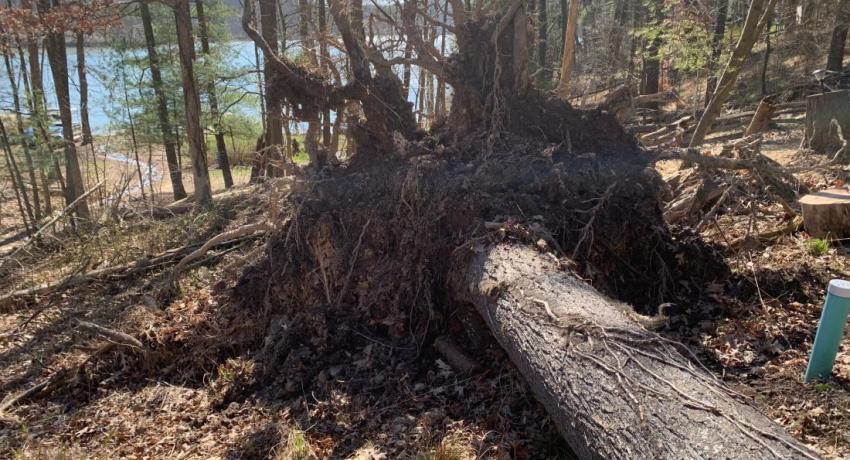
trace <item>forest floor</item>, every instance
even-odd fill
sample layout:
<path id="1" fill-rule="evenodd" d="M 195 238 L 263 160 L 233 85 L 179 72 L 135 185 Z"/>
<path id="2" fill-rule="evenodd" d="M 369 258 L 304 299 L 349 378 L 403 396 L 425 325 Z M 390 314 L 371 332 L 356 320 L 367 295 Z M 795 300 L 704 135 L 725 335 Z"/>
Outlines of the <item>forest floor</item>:
<path id="1" fill-rule="evenodd" d="M 234 287 L 261 243 L 254 239 L 232 244 L 188 272 L 181 283 L 182 295 L 162 309 L 156 305 L 156 288 L 168 274 L 168 267 L 125 279 L 89 283 L 46 294 L 34 300 L 0 304 L 0 396 L 17 394 L 62 369 L 72 369 L 71 382 L 47 396 L 27 401 L 0 415 L 0 457 L 25 458 L 351 458 L 362 459 L 571 458 L 569 450 L 506 356 L 492 339 L 476 359 L 489 364 L 481 372 L 466 376 L 455 373 L 429 345 L 418 350 L 404 349 L 357 331 L 344 353 L 347 366 L 330 365 L 320 371 L 313 388 L 293 387 L 288 399 L 267 398 L 260 390 L 234 402 L 227 395 L 241 392 L 254 365 L 239 332 L 253 328 L 251 311 L 234 313 Z M 850 458 L 850 341 L 844 340 L 832 380 L 804 386 L 802 377 L 818 321 L 827 280 L 850 275 L 850 261 L 845 248 L 837 244 L 815 250 L 802 232 L 784 237 L 767 247 L 726 252 L 732 275 L 727 281 L 699 286 L 700 300 L 664 319 L 662 331 L 692 347 L 704 362 L 735 390 L 750 395 L 760 409 L 826 458 Z M 159 220 L 130 218 L 76 239 L 74 243 L 32 252 L 22 269 L 0 279 L 0 294 L 78 272 L 130 262 L 185 244 L 203 241 L 222 231 L 264 218 L 271 187 L 241 185 L 231 192 L 217 195 L 215 211 L 198 215 L 185 214 Z M 783 164 L 807 164 L 816 160 L 798 153 L 802 124 L 798 116 L 778 119 L 766 135 L 762 152 Z M 108 342 L 75 326 L 79 319 L 130 334 L 153 346 L 161 358 L 149 366 L 136 350 L 122 347 L 98 357 L 96 350 Z M 702 235 L 720 246 L 752 228 L 749 200 L 743 207 L 726 209 Z M 782 211 L 767 207 L 757 214 L 755 226 L 764 229 L 783 224 Z M 807 173 L 800 179 L 815 189 L 847 179 L 831 173 Z M 672 173 L 679 165 L 669 161 L 658 166 L 662 175 Z M 712 139 L 714 147 L 735 133 L 717 133 Z M 324 356 L 306 356 L 307 360 L 323 360 Z"/>

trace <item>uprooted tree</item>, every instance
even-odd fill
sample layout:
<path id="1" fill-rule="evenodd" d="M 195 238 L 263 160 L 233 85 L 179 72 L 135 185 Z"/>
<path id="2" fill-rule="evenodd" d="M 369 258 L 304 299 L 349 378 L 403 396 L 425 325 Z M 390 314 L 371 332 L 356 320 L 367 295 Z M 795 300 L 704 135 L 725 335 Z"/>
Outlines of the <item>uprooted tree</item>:
<path id="1" fill-rule="evenodd" d="M 814 455 L 703 369 L 681 346 L 643 328 L 641 316 L 614 298 L 625 300 L 649 314 L 689 276 L 704 276 L 685 265 L 701 266 L 699 251 L 677 258 L 687 249 L 675 243 L 661 217 L 661 182 L 651 160 L 611 115 L 599 110 L 581 111 L 534 88 L 528 69 L 531 33 L 524 0 L 493 3 L 468 11 L 461 0 L 450 0 L 453 20 L 448 24 L 428 17 L 411 2 L 399 5 L 399 20 L 387 19 L 413 51 L 404 57 L 385 56 L 364 41 L 343 1 L 332 0 L 329 8 L 350 63 L 350 80 L 342 86 L 274 51 L 254 25 L 253 2 L 245 2 L 243 25 L 274 70 L 266 88 L 301 120 L 311 121 L 326 110 L 349 114 L 349 134 L 357 151 L 345 166 L 333 167 L 318 146 L 308 146 L 317 176 L 289 182 L 291 189 L 278 208 L 291 211 L 290 219 L 275 223 L 266 257 L 247 271 L 236 290 L 243 302 L 265 306 L 265 338 L 258 383 L 286 383 L 273 388 L 309 386 L 321 364 L 304 362 L 297 351 L 302 345 L 326 349 L 343 344 L 352 328 L 338 328 L 341 318 L 353 318 L 377 336 L 404 338 L 421 345 L 446 331 L 463 312 L 475 310 L 518 367 L 575 452 L 586 458 L 810 457 Z M 392 66 L 407 63 L 426 69 L 450 85 L 454 95 L 449 116 L 426 133 L 419 130 Z M 424 20 L 452 32 L 458 50 L 447 59 L 423 37 L 419 25 Z M 469 337 L 481 332 L 464 323 Z"/>

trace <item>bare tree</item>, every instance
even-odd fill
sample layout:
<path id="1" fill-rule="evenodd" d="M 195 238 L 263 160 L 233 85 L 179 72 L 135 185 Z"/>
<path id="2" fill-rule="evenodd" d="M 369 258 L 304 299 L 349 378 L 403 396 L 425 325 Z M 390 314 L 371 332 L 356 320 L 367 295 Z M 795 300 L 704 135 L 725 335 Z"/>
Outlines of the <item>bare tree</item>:
<path id="1" fill-rule="evenodd" d="M 269 148 L 267 156 L 274 157 L 283 144 L 282 121 L 282 106 L 279 99 L 266 89 L 266 108 L 265 147 Z M 279 53 L 277 5 L 276 0 L 259 0 L 260 23 L 264 40 L 270 46 L 274 53 Z M 274 77 L 271 68 L 271 64 L 266 60 L 264 64 L 263 74 L 267 87 Z M 278 169 L 274 167 L 267 167 L 267 175 L 278 175 Z M 279 158 L 272 158 L 272 160 L 279 160 Z"/>
<path id="2" fill-rule="evenodd" d="M 151 13 L 147 2 L 141 2 L 139 7 L 144 31 L 148 59 L 150 66 L 151 79 L 157 105 L 157 116 L 171 181 L 173 197 L 176 201 L 187 196 L 183 183 L 177 149 L 177 142 L 169 114 L 168 99 L 166 95 L 160 68 L 160 61 L 153 30 Z"/>
<path id="3" fill-rule="evenodd" d="M 80 118 L 82 135 L 81 140 L 81 145 L 87 145 L 91 144 L 93 140 L 89 116 L 88 99 L 89 94 L 85 54 L 85 36 L 83 32 L 77 32 L 75 36 L 75 43 L 77 62 L 76 64 L 78 77 L 78 86 L 80 101 Z"/>
<path id="4" fill-rule="evenodd" d="M 3 57 L 11 91 L 17 131 L 27 167 L 32 192 L 34 217 L 35 222 L 40 220 L 42 216 L 38 185 L 36 178 L 36 169 L 33 160 L 32 152 L 30 151 L 29 144 L 24 127 L 19 88 L 10 56 L 11 50 L 11 45 L 6 42 L 5 46 L 8 51 Z M 26 191 L 23 182 L 20 186 Z"/>
<path id="5" fill-rule="evenodd" d="M 233 186 L 233 180 L 225 142 L 224 133 L 221 122 L 221 118 L 223 114 L 220 113 L 215 83 L 215 75 L 207 73 L 208 80 L 206 84 L 210 114 L 213 120 L 214 137 L 216 145 L 218 166 L 222 171 L 225 187 L 229 188 Z M 203 0 L 196 0 L 196 5 L 202 51 L 206 56 L 210 56 L 210 43 L 208 29 Z"/>
<path id="6" fill-rule="evenodd" d="M 643 74 L 640 94 L 653 94 L 658 93 L 660 89 L 661 69 L 661 56 L 659 55 L 662 44 L 662 33 L 656 33 L 649 43 L 646 52 L 643 57 Z M 651 9 L 653 27 L 660 29 L 664 18 L 664 4 L 663 0 L 656 0 L 650 3 Z"/>
<path id="7" fill-rule="evenodd" d="M 208 208 L 212 206 L 212 195 L 203 134 L 201 123 L 201 112 L 200 101 L 196 78 L 194 72 L 194 45 L 192 33 L 192 22 L 189 5 L 189 0 L 175 0 L 173 4 L 179 52 L 186 121 L 186 132 L 192 164 L 194 188 L 194 200 L 201 208 Z"/>
<path id="8" fill-rule="evenodd" d="M 79 161 L 76 150 L 70 99 L 69 78 L 66 50 L 66 41 L 63 31 L 49 31 L 45 37 L 46 48 L 51 68 L 56 96 L 58 101 L 63 138 L 63 145 L 66 173 L 65 202 L 69 205 L 84 193 L 83 181 Z M 87 202 L 84 200 L 75 207 L 74 212 L 80 219 L 90 219 L 90 214 Z M 46 13 L 54 6 L 58 6 L 58 0 L 40 0 L 39 9 L 42 14 Z"/>
<path id="9" fill-rule="evenodd" d="M 538 86 L 544 86 L 551 80 L 551 74 L 547 61 L 548 43 L 548 29 L 549 25 L 548 16 L 548 5 L 547 0 L 537 0 L 537 47 L 536 51 L 537 73 L 537 82 Z"/>

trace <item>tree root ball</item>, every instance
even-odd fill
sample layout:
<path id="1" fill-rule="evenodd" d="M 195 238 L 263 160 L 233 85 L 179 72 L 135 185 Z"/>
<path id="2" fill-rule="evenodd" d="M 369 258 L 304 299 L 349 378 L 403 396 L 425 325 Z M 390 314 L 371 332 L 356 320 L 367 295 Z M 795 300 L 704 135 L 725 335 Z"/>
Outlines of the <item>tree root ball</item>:
<path id="1" fill-rule="evenodd" d="M 675 254 L 679 251 L 662 219 L 660 201 L 662 183 L 646 155 L 631 145 L 598 153 L 575 154 L 567 146 L 512 139 L 512 148 L 486 155 L 481 153 L 481 137 L 446 146 L 431 137 L 414 145 L 402 146 L 400 155 L 380 161 L 359 162 L 334 170 L 326 177 L 296 183 L 288 199 L 295 215 L 271 239 L 267 258 L 246 272 L 236 294 L 251 304 L 265 304 L 272 312 L 296 312 L 318 304 L 343 305 L 362 313 L 371 325 L 394 337 L 424 333 L 445 319 L 451 304 L 445 286 L 451 260 L 459 248 L 494 240 L 517 240 L 572 259 L 578 272 L 587 277 L 593 286 L 614 297 L 628 301 L 648 313 L 672 294 L 684 276 L 678 269 Z"/>

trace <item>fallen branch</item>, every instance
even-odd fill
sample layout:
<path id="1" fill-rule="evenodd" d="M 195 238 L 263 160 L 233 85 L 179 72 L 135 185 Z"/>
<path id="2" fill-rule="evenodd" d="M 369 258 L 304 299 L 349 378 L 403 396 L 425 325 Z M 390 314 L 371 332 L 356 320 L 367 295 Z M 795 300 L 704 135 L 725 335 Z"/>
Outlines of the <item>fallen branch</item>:
<path id="1" fill-rule="evenodd" d="M 93 352 L 82 362 L 74 366 L 58 370 L 42 381 L 15 396 L 3 401 L 0 405 L 0 414 L 3 414 L 6 410 L 19 403 L 32 399 L 41 395 L 45 395 L 51 393 L 61 385 L 70 379 L 78 375 L 83 368 L 96 357 L 113 349 L 117 343 L 110 342 L 98 348 Z"/>
<path id="2" fill-rule="evenodd" d="M 95 334 L 103 336 L 120 345 L 138 349 L 146 353 L 146 348 L 141 341 L 130 335 L 119 331 L 112 330 L 94 323 L 79 320 L 75 320 L 79 327 Z"/>
<path id="3" fill-rule="evenodd" d="M 734 239 L 727 245 L 731 249 L 737 249 L 754 248 L 760 245 L 766 245 L 774 242 L 783 236 L 792 234 L 802 229 L 803 223 L 802 217 L 797 216 L 787 222 L 784 226 L 754 235 L 750 235 Z"/>
<path id="4" fill-rule="evenodd" d="M 48 378 L 17 395 L 10 398 L 0 404 L 0 413 L 4 413 L 9 408 L 20 402 L 27 400 L 39 393 L 50 385 L 62 372 L 60 371 L 53 374 Z"/>
<path id="5" fill-rule="evenodd" d="M 176 286 L 176 282 L 179 276 L 188 264 L 202 257 L 211 249 L 220 243 L 238 238 L 249 237 L 255 237 L 264 234 L 273 228 L 268 222 L 260 222 L 247 225 L 218 234 L 206 242 L 198 249 L 181 259 L 172 271 L 165 283 L 166 286 L 171 287 Z"/>

